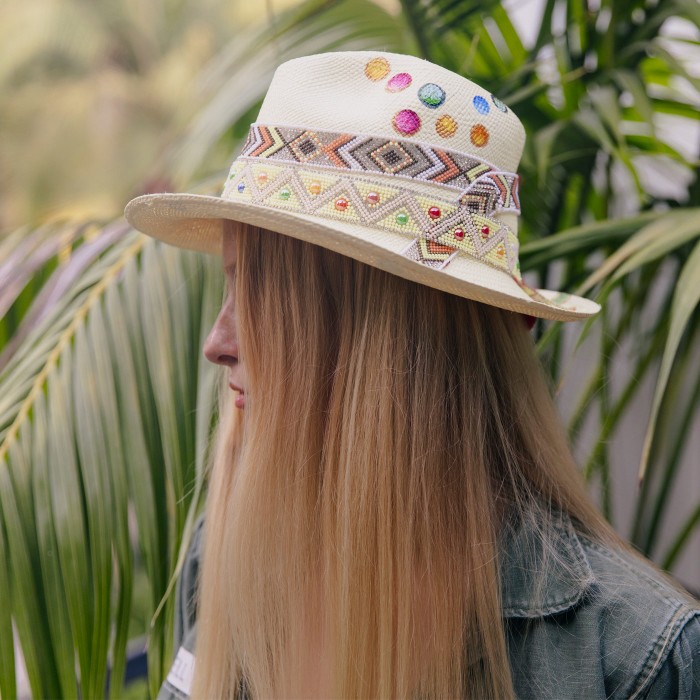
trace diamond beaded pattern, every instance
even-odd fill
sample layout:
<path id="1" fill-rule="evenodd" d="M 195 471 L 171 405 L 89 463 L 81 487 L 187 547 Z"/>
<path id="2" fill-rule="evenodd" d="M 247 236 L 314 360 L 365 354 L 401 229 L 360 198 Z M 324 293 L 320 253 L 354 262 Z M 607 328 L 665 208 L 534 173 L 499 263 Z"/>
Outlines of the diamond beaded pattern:
<path id="1" fill-rule="evenodd" d="M 261 158 L 241 157 L 233 165 L 223 197 L 228 199 L 248 201 L 261 206 L 284 209 L 410 235 L 412 239 L 401 253 L 430 267 L 442 267 L 460 250 L 519 279 L 518 252 L 518 239 L 512 230 L 495 216 L 500 210 L 515 211 L 517 207 L 517 190 L 515 177 L 500 173 L 484 173 L 457 198 L 453 190 L 445 189 L 444 193 L 420 193 L 409 188 L 398 178 L 381 179 L 340 172 L 337 168 L 316 169 L 307 165 L 274 164 Z"/>

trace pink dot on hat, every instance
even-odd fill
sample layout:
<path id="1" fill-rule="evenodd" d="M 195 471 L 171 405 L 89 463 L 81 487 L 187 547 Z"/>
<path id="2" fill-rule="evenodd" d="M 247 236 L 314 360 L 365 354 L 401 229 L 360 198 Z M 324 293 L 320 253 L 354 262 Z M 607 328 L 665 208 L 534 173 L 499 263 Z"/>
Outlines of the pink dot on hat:
<path id="1" fill-rule="evenodd" d="M 414 110 L 406 109 L 396 113 L 392 121 L 392 125 L 397 132 L 402 135 L 409 136 L 418 132 L 421 126 L 421 121 L 419 116 Z"/>
<path id="2" fill-rule="evenodd" d="M 389 92 L 398 92 L 410 86 L 413 77 L 409 74 L 404 72 L 405 73 L 399 73 L 390 78 L 386 86 L 386 90 Z"/>

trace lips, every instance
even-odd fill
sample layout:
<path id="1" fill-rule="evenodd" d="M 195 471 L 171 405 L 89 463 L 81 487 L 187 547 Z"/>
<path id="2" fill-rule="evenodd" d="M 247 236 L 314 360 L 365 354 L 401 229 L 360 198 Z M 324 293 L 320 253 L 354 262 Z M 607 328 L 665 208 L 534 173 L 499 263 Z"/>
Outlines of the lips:
<path id="1" fill-rule="evenodd" d="M 243 409 L 245 405 L 245 394 L 244 390 L 230 380 L 228 384 L 232 390 L 237 392 L 238 394 L 235 398 L 234 404 L 238 409 Z"/>

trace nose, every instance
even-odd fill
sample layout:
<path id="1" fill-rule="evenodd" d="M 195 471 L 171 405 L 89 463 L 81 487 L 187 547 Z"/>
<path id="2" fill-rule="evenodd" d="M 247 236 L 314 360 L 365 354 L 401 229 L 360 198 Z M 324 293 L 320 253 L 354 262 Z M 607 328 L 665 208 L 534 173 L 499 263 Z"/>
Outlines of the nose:
<path id="1" fill-rule="evenodd" d="M 239 351 L 237 341 L 235 325 L 235 320 L 232 313 L 226 309 L 222 309 L 213 326 L 204 344 L 203 352 L 206 358 L 212 363 L 227 366 L 231 366 L 238 362 Z"/>

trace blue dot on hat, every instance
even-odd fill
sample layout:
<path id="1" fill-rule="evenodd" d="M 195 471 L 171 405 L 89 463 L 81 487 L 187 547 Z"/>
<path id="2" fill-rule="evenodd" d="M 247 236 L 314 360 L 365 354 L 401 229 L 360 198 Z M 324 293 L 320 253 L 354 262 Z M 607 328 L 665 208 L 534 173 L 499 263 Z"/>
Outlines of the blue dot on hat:
<path id="1" fill-rule="evenodd" d="M 475 108 L 479 113 L 484 114 L 488 114 L 490 110 L 489 104 L 485 98 L 478 95 L 473 98 L 473 104 Z"/>
<path id="2" fill-rule="evenodd" d="M 498 98 L 494 95 L 492 93 L 491 97 L 494 104 L 500 111 L 504 112 L 504 113 L 508 111 L 508 109 L 506 105 Z"/>
<path id="3" fill-rule="evenodd" d="M 428 107 L 434 109 L 440 106 L 444 103 L 446 96 L 445 92 L 439 85 L 432 83 L 426 83 L 418 90 L 418 96 L 422 103 Z"/>

